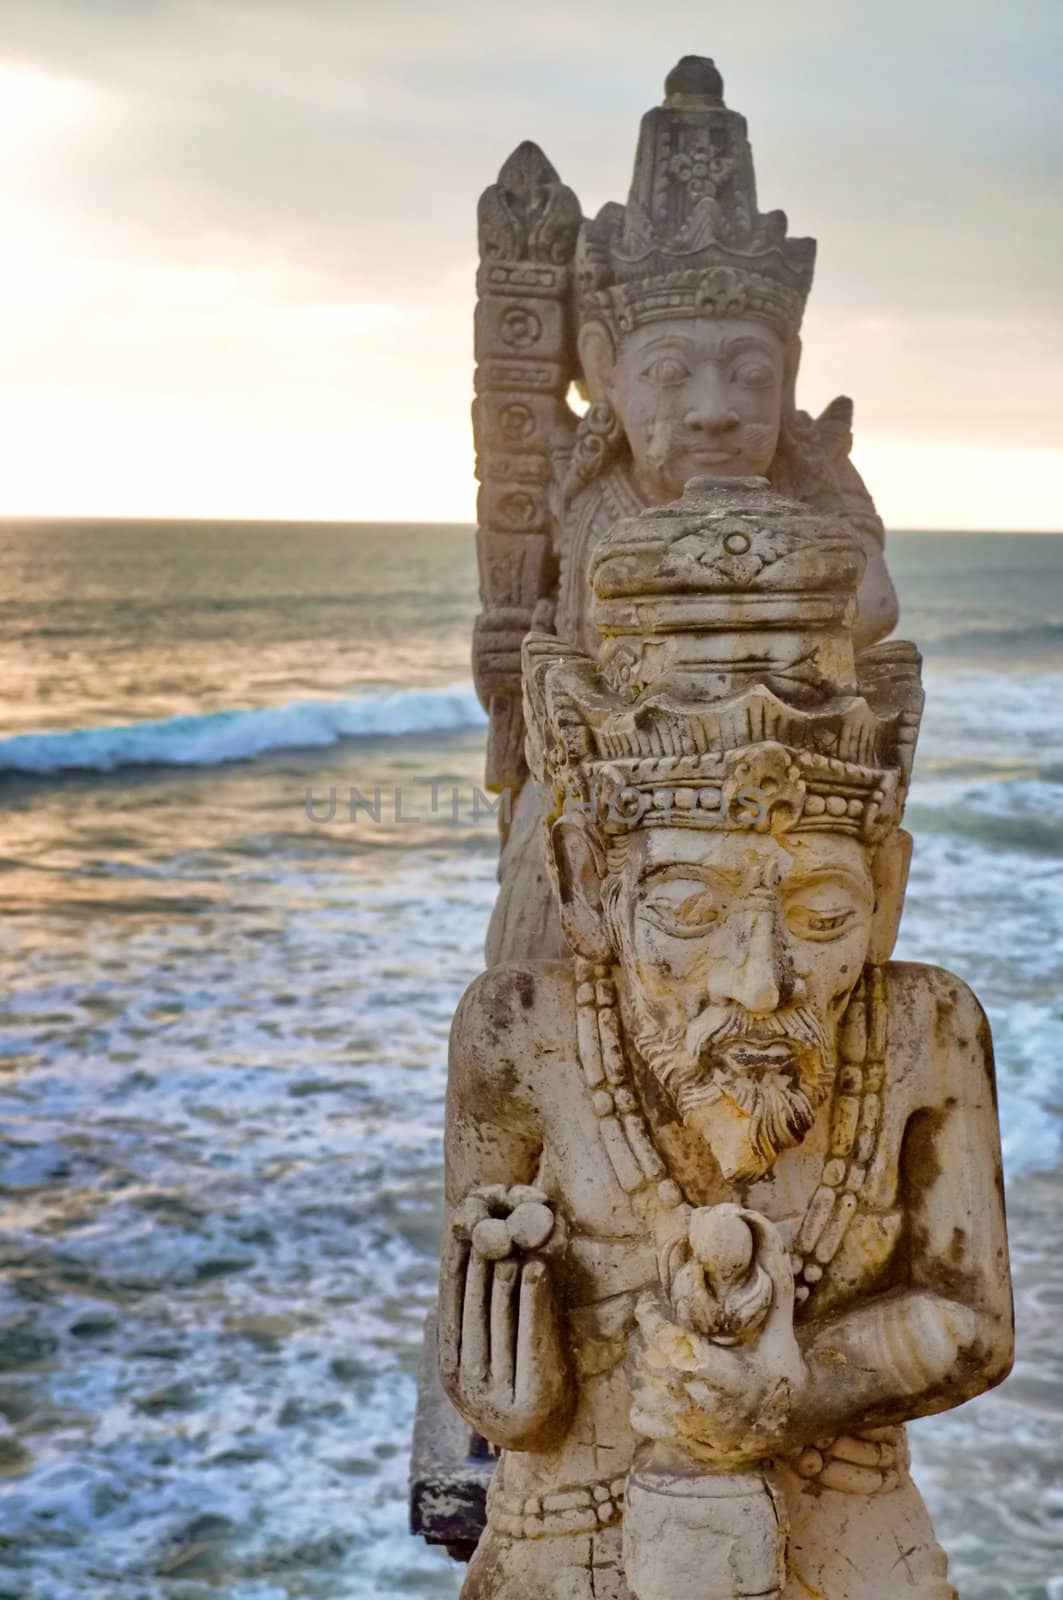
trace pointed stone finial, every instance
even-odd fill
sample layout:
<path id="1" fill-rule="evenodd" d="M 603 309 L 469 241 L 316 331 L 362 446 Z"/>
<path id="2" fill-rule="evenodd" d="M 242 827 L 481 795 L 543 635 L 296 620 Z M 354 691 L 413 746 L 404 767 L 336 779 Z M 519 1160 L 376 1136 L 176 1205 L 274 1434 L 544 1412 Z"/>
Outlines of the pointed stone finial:
<path id="1" fill-rule="evenodd" d="M 480 252 L 483 260 L 531 260 L 566 265 L 571 259 L 582 214 L 576 195 L 560 181 L 558 174 L 541 149 L 532 141 L 522 141 L 501 166 L 497 183 L 488 188 L 480 198 L 478 213 Z"/>

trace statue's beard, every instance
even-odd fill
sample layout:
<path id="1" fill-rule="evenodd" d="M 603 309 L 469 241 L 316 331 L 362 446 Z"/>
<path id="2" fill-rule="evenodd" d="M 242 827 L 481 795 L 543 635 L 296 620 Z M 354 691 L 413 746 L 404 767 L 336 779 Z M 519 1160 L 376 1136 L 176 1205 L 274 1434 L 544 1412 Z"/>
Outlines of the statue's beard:
<path id="1" fill-rule="evenodd" d="M 767 1172 L 782 1152 L 802 1142 L 832 1087 L 834 1072 L 832 1033 L 811 1010 L 795 1004 L 767 1016 L 753 1016 L 738 1005 L 709 1006 L 690 1023 L 664 1032 L 650 1021 L 644 1005 L 632 996 L 636 1022 L 633 1043 L 688 1125 L 696 1127 L 715 1149 L 727 1176 L 745 1181 Z M 738 1112 L 741 1137 L 737 1150 L 733 1138 L 726 1141 L 726 1156 L 713 1137 L 714 1120 L 719 1124 L 721 1111 Z"/>

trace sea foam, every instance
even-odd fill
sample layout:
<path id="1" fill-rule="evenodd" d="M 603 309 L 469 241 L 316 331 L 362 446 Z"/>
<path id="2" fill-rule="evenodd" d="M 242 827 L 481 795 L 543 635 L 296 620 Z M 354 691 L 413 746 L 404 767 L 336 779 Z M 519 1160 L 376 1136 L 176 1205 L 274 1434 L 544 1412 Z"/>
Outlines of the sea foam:
<path id="1" fill-rule="evenodd" d="M 16 735 L 0 741 L 0 772 L 44 775 L 68 772 L 107 772 L 134 766 L 205 766 L 250 759 L 268 752 L 330 746 L 347 739 L 445 733 L 483 726 L 487 722 L 470 682 L 441 687 L 382 691 L 337 699 L 308 700 L 251 709 L 230 709 L 119 725 Z"/>

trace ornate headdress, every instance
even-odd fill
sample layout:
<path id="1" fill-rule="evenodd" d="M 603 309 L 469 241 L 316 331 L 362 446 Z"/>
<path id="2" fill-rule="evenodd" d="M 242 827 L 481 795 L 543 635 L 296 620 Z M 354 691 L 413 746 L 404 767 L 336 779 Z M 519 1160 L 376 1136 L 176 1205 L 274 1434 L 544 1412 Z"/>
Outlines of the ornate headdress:
<path id="1" fill-rule="evenodd" d="M 786 339 L 797 332 L 812 279 L 816 245 L 812 238 L 787 238 L 785 213 L 777 210 L 762 214 L 757 208 L 753 160 L 744 117 L 724 106 L 722 78 L 711 60 L 687 55 L 666 79 L 664 103 L 643 117 L 627 207 L 611 202 L 581 228 L 576 261 L 581 320 L 603 320 L 621 335 L 639 323 L 677 314 L 748 315 L 770 320 Z"/>
<path id="2" fill-rule="evenodd" d="M 874 842 L 900 821 L 923 703 L 918 651 L 906 642 L 881 643 L 854 660 L 851 628 L 865 555 L 848 526 L 774 492 L 764 479 L 693 478 L 680 501 L 618 522 L 597 548 L 592 574 L 596 623 L 605 640 L 596 660 L 553 637 L 533 633 L 524 641 L 523 666 L 528 763 L 539 782 L 552 786 L 555 816 L 574 804 L 588 811 L 606 836 L 652 825 L 845 831 Z"/>

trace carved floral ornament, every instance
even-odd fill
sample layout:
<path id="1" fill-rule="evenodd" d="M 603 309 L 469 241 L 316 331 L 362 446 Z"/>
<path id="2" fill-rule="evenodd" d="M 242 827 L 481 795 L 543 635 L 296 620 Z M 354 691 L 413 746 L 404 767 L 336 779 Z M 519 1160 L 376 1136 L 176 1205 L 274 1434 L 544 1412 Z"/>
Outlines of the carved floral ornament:
<path id="1" fill-rule="evenodd" d="M 727 156 L 713 144 L 710 136 L 700 132 L 686 148 L 673 155 L 667 165 L 667 172 L 688 190 L 691 198 L 696 201 L 705 196 L 715 198 L 720 182 L 734 174 L 736 166 L 734 159 Z"/>
<path id="2" fill-rule="evenodd" d="M 515 349 L 525 349 L 535 344 L 541 336 L 542 330 L 541 320 L 535 312 L 525 306 L 513 306 L 508 308 L 501 318 L 500 333 L 503 340 L 507 345 Z"/>
<path id="3" fill-rule="evenodd" d="M 507 441 L 518 442 L 527 439 L 535 432 L 535 419 L 530 407 L 523 402 L 511 401 L 502 406 L 499 413 L 499 426 Z"/>
<path id="4" fill-rule="evenodd" d="M 581 218 L 579 203 L 572 190 L 563 185 L 551 164 L 535 144 L 527 140 L 516 149 L 500 171 L 498 182 L 484 193 L 479 208 L 480 253 L 485 260 L 508 262 L 540 261 L 564 266 L 570 259 Z"/>

